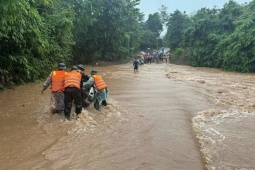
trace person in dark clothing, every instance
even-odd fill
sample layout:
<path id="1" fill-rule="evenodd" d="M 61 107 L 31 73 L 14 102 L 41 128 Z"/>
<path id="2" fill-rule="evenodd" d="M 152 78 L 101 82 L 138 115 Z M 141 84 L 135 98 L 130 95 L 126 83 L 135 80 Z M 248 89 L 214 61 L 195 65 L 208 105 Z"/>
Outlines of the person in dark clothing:
<path id="1" fill-rule="evenodd" d="M 76 109 L 75 107 L 76 119 L 82 110 L 82 102 L 81 93 L 80 88 L 81 90 L 82 77 L 77 66 L 73 66 L 68 74 L 65 75 L 64 84 L 65 92 L 64 90 L 65 98 L 64 96 L 65 109 L 64 111 L 66 120 L 70 120 L 70 116 L 72 105 L 73 101 L 74 102 Z"/>
<path id="2" fill-rule="evenodd" d="M 133 62 L 134 72 L 138 71 L 139 64 L 140 64 L 138 60 L 136 60 Z"/>
<path id="3" fill-rule="evenodd" d="M 88 107 L 90 103 L 89 102 L 88 103 L 86 99 L 88 96 L 88 92 L 83 90 L 82 88 L 84 83 L 89 80 L 90 76 L 86 75 L 85 73 L 85 69 L 83 65 L 81 64 L 77 65 L 78 68 L 80 73 L 81 73 L 82 77 L 81 86 L 81 93 L 82 103 L 84 107 Z"/>
<path id="4" fill-rule="evenodd" d="M 78 67 L 79 71 L 82 75 L 82 82 L 85 82 L 89 80 L 90 76 L 86 75 L 85 73 L 85 69 L 83 65 L 81 64 L 80 64 L 76 67 Z M 82 86 L 81 85 L 81 87 L 82 87 Z"/>

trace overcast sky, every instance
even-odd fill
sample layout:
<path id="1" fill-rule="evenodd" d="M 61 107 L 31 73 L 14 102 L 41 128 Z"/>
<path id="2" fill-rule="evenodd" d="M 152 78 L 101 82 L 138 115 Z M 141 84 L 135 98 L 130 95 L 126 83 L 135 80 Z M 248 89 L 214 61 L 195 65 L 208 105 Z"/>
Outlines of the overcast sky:
<path id="1" fill-rule="evenodd" d="M 225 3 L 229 2 L 229 0 L 141 0 L 141 2 L 139 6 L 140 10 L 145 14 L 145 20 L 147 20 L 148 15 L 160 11 L 157 9 L 160 9 L 162 4 L 163 5 L 166 6 L 168 14 L 171 13 L 172 13 L 177 9 L 182 12 L 186 11 L 187 14 L 191 14 L 204 7 L 211 8 L 212 8 L 215 6 L 218 8 L 222 8 Z M 252 0 L 235 0 L 237 3 L 242 4 L 250 2 Z"/>

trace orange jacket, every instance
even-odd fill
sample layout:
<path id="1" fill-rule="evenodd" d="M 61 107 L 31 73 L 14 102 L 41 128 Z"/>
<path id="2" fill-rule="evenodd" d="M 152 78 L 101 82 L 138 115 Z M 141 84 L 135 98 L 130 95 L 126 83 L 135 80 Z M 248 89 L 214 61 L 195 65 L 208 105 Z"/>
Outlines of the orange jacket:
<path id="1" fill-rule="evenodd" d="M 95 85 L 97 90 L 99 91 L 103 89 L 107 88 L 107 86 L 105 82 L 104 81 L 101 76 L 97 75 L 93 75 L 92 77 L 94 78 L 94 85 Z"/>
<path id="2" fill-rule="evenodd" d="M 63 92 L 64 90 L 64 78 L 67 73 L 63 70 L 55 70 L 57 71 L 53 71 L 51 77 L 52 82 L 51 84 L 51 88 L 52 92 Z"/>
<path id="3" fill-rule="evenodd" d="M 74 87 L 80 89 L 81 75 L 80 73 L 75 70 L 72 70 L 72 71 L 66 74 L 65 79 L 64 86 L 65 88 L 70 87 Z"/>

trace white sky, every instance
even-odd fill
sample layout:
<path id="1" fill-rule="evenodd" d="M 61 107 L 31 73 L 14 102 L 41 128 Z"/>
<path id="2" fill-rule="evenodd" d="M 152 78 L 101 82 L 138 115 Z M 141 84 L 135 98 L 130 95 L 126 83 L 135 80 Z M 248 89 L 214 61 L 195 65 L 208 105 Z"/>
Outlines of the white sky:
<path id="1" fill-rule="evenodd" d="M 147 20 L 148 15 L 160 11 L 157 9 L 160 9 L 162 4 L 163 5 L 166 6 L 168 10 L 167 9 L 168 14 L 171 13 L 172 13 L 177 9 L 182 12 L 186 11 L 187 14 L 191 14 L 204 7 L 208 8 L 212 8 L 215 6 L 218 8 L 222 8 L 225 3 L 229 2 L 229 0 L 141 0 L 139 7 L 141 12 L 143 12 L 145 15 L 145 20 Z M 236 2 L 240 4 L 244 4 L 246 2 L 248 3 L 252 0 L 235 0 Z"/>

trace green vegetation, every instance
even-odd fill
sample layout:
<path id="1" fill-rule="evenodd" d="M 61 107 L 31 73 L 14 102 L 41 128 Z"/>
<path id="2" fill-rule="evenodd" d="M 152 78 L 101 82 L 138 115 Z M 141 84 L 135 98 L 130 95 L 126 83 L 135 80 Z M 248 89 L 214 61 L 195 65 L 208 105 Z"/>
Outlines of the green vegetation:
<path id="1" fill-rule="evenodd" d="M 164 46 L 170 48 L 173 55 L 173 60 L 177 63 L 183 63 L 198 66 L 215 67 L 233 71 L 246 72 L 255 72 L 255 46 L 255 30 L 254 26 L 255 18 L 255 1 L 241 5 L 232 0 L 225 4 L 222 9 L 211 9 L 203 8 L 199 10 L 194 14 L 189 16 L 184 12 L 177 10 L 171 14 L 167 14 L 167 8 L 163 6 L 160 11 L 149 15 L 148 19 L 144 22 L 144 16 L 137 7 L 141 0 L 43 0 L 11 0 L 13 1 L 0 0 L 0 90 L 12 83 L 21 84 L 27 82 L 37 82 L 49 74 L 50 70 L 55 68 L 58 62 L 64 62 L 70 64 L 82 63 L 86 64 L 95 62 L 99 60 L 113 62 L 125 60 L 133 56 L 135 52 L 149 48 L 153 49 Z M 167 26 L 167 32 L 163 38 L 159 37 L 163 30 L 163 26 Z"/>
<path id="2" fill-rule="evenodd" d="M 13 1 L 0 0 L 0 73 L 0 91 L 5 86 L 13 82 L 17 84 L 38 81 L 48 75 L 50 70 L 55 68 L 58 62 L 64 62 L 68 64 L 83 63 L 91 63 L 98 60 L 113 61 L 123 60 L 128 57 L 140 48 L 142 34 L 141 33 L 143 16 L 137 7 L 139 0 L 127 0 L 123 1 L 115 0 L 98 0 L 94 1 L 90 0 L 11 0 Z"/>
<path id="3" fill-rule="evenodd" d="M 179 11 L 178 10 L 168 16 L 168 23 L 167 21 L 168 30 L 164 38 L 165 45 L 170 46 L 176 60 L 180 59 L 193 66 L 206 67 L 211 67 L 220 68 L 226 70 L 241 72 L 255 72 L 255 30 L 254 26 L 255 20 L 254 10 L 255 6 L 255 1 L 253 1 L 248 4 L 241 5 L 232 0 L 231 0 L 221 9 L 212 8 L 212 9 L 203 8 L 199 10 L 193 15 L 189 16 L 186 14 Z"/>

